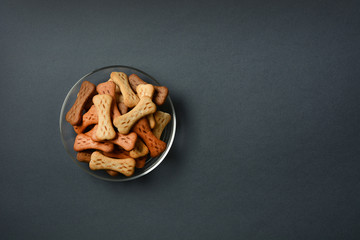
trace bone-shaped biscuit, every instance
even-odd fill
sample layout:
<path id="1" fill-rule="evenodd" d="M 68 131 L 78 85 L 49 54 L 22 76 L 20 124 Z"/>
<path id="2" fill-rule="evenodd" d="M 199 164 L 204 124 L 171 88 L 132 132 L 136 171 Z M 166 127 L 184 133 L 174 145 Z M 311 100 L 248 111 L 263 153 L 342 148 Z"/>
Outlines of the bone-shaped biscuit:
<path id="1" fill-rule="evenodd" d="M 108 141 L 119 146 L 125 150 L 128 151 L 134 149 L 137 138 L 137 134 L 133 132 L 130 133 L 125 135 L 125 134 L 116 133 L 116 137 L 113 139 Z M 99 125 L 95 125 L 91 130 L 85 133 L 86 135 L 90 136 L 93 141 L 102 141 L 97 138 L 96 134 L 98 126 Z"/>
<path id="2" fill-rule="evenodd" d="M 126 106 L 131 108 L 132 107 L 136 106 L 138 104 L 139 100 L 138 96 L 134 93 L 129 84 L 128 78 L 126 74 L 122 72 L 112 72 L 111 74 L 111 78 L 120 88 L 121 92 L 124 97 L 124 102 Z"/>
<path id="3" fill-rule="evenodd" d="M 85 150 L 86 151 L 78 152 L 77 155 L 77 160 L 82 161 L 80 162 L 85 162 L 89 163 L 91 159 L 91 155 L 93 151 Z M 117 176 L 119 173 L 115 171 L 109 170 L 105 171 L 111 176 Z"/>
<path id="4" fill-rule="evenodd" d="M 79 152 L 77 154 L 77 160 L 83 162 L 90 162 L 91 158 L 91 155 L 93 151 L 91 150 L 87 150 Z"/>
<path id="5" fill-rule="evenodd" d="M 130 150 L 134 149 L 137 138 L 137 134 L 133 132 L 130 133 L 126 135 L 118 133 L 117 134 L 115 139 L 111 140 L 111 142 L 121 147 L 125 150 L 128 151 L 132 151 Z"/>
<path id="6" fill-rule="evenodd" d="M 156 111 L 156 106 L 149 97 L 144 97 L 139 100 L 141 101 L 132 109 L 132 110 L 125 114 L 114 119 L 113 123 L 118 130 L 119 133 L 123 134 L 127 134 L 130 130 L 133 125 L 141 118 Z"/>
<path id="7" fill-rule="evenodd" d="M 112 118 L 114 119 L 116 117 L 121 115 L 117 105 L 115 95 L 116 97 L 116 85 L 114 82 L 110 81 L 102 83 L 101 83 L 97 85 L 96 89 L 99 94 L 107 94 L 111 96 L 113 98 L 112 103 Z"/>
<path id="8" fill-rule="evenodd" d="M 98 151 L 95 151 L 91 156 L 91 160 L 89 164 L 90 169 L 95 170 L 112 170 L 120 173 L 126 176 L 130 176 L 134 174 L 135 168 L 136 161 L 132 158 L 118 159 L 107 157 L 102 154 Z"/>
<path id="9" fill-rule="evenodd" d="M 121 159 L 124 158 L 134 158 L 130 156 L 130 152 L 123 149 L 115 149 L 111 152 L 102 152 L 102 154 L 108 157 Z"/>
<path id="10" fill-rule="evenodd" d="M 150 84 L 141 84 L 137 86 L 136 90 L 138 95 L 140 99 L 144 97 L 148 97 L 151 99 L 152 99 L 155 91 L 154 88 L 154 86 Z M 147 115 L 147 116 L 151 129 L 154 128 L 155 124 L 155 122 L 154 115 L 152 114 Z"/>
<path id="11" fill-rule="evenodd" d="M 116 84 L 115 92 L 117 93 L 121 93 L 119 86 Z M 111 78 L 107 81 L 110 81 L 115 83 Z"/>
<path id="12" fill-rule="evenodd" d="M 143 168 L 145 166 L 147 158 L 147 156 L 145 156 L 135 159 L 136 163 L 135 167 L 138 168 Z"/>
<path id="13" fill-rule="evenodd" d="M 98 122 L 98 118 L 96 109 L 94 105 L 92 105 L 90 109 L 82 116 L 82 124 L 78 126 L 73 126 L 76 133 L 78 134 L 83 132 L 87 127 L 91 125 L 99 123 Z"/>
<path id="14" fill-rule="evenodd" d="M 133 158 L 139 158 L 145 156 L 149 153 L 149 150 L 142 140 L 138 138 L 135 144 L 135 145 L 134 149 L 130 151 L 129 155 Z"/>
<path id="15" fill-rule="evenodd" d="M 136 87 L 136 91 L 139 97 L 139 98 L 148 97 L 152 99 L 155 91 L 154 86 L 150 84 L 141 84 Z"/>
<path id="16" fill-rule="evenodd" d="M 94 84 L 87 81 L 84 81 L 81 85 L 79 92 L 74 104 L 71 108 L 67 113 L 65 119 L 72 125 L 77 125 L 81 124 L 82 118 L 82 112 L 84 109 L 86 105 L 91 99 L 92 96 L 96 93 Z"/>
<path id="17" fill-rule="evenodd" d="M 156 123 L 155 120 L 154 114 L 150 114 L 146 116 L 148 120 L 151 130 L 152 129 L 154 128 Z"/>
<path id="18" fill-rule="evenodd" d="M 154 86 L 155 90 L 154 96 L 153 100 L 155 104 L 160 105 L 164 104 L 169 92 L 168 88 L 164 86 Z M 132 89 L 135 91 L 136 91 L 137 86 L 141 84 L 148 84 L 135 74 L 131 74 L 129 77 L 129 81 Z"/>
<path id="19" fill-rule="evenodd" d="M 97 142 L 93 141 L 90 137 L 85 134 L 78 134 L 75 139 L 74 146 L 74 150 L 78 152 L 90 149 L 94 149 L 99 150 L 106 152 L 110 152 L 113 151 L 114 147 L 115 146 L 111 143 L 103 142 Z"/>
<path id="20" fill-rule="evenodd" d="M 93 101 L 97 111 L 98 117 L 98 127 L 96 133 L 96 138 L 100 140 L 110 140 L 115 138 L 116 134 L 116 133 L 113 127 L 110 115 L 110 111 L 112 102 L 112 98 L 111 96 L 106 94 L 101 94 L 103 95 L 97 95 L 93 97 Z M 120 117 L 122 116 L 117 116 Z"/>
<path id="21" fill-rule="evenodd" d="M 150 152 L 150 156 L 152 157 L 156 157 L 160 155 L 161 153 L 165 151 L 166 147 L 166 143 L 162 141 L 155 137 L 156 136 L 152 133 L 147 119 L 146 118 L 142 118 L 134 125 L 133 130 L 145 143 L 148 148 Z"/>
<path id="22" fill-rule="evenodd" d="M 117 93 L 116 96 L 117 101 L 118 105 L 118 109 L 119 109 L 122 115 L 128 112 L 128 108 L 125 104 L 124 102 L 124 98 L 122 94 L 121 93 Z"/>
<path id="23" fill-rule="evenodd" d="M 158 111 L 154 114 L 155 120 L 155 126 L 152 131 L 155 136 L 156 136 L 159 140 L 163 131 L 167 125 L 171 120 L 171 115 L 168 113 L 160 111 Z"/>

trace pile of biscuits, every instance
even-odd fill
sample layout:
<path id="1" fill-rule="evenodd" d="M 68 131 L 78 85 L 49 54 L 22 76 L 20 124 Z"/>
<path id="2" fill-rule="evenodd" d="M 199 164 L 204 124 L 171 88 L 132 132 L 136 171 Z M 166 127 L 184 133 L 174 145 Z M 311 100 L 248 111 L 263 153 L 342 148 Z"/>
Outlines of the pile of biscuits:
<path id="1" fill-rule="evenodd" d="M 157 106 L 163 105 L 168 95 L 168 88 L 163 86 L 155 86 L 147 83 L 141 79 L 136 74 L 132 74 L 128 77 L 124 72 L 112 72 L 108 81 L 95 85 L 85 80 L 81 86 L 75 102 L 66 115 L 66 121 L 70 123 L 77 134 L 74 144 L 74 150 L 77 151 L 77 160 L 89 163 L 90 170 L 106 170 L 109 175 L 116 176 L 120 173 L 128 177 L 133 175 L 136 168 L 143 168 L 149 155 L 152 157 L 156 157 L 166 150 L 166 143 L 160 140 L 161 135 L 166 126 L 171 120 L 171 115 L 161 111 L 157 111 Z"/>

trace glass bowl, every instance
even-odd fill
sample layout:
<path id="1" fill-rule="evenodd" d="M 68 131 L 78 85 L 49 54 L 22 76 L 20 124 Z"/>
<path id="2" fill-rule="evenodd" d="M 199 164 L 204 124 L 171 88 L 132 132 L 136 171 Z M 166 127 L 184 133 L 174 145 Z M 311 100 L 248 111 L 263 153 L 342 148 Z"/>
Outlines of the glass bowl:
<path id="1" fill-rule="evenodd" d="M 175 110 L 172 102 L 170 96 L 168 96 L 164 104 L 156 107 L 158 110 L 170 113 L 172 118 L 162 133 L 161 140 L 167 143 L 167 148 L 160 156 L 153 158 L 149 156 L 144 167 L 140 169 L 136 168 L 134 174 L 129 177 L 120 174 L 117 176 L 113 177 L 109 175 L 103 170 L 94 171 L 89 168 L 88 163 L 78 161 L 76 158 L 77 153 L 73 148 L 76 134 L 71 124 L 65 120 L 65 116 L 74 103 L 81 86 L 82 82 L 86 80 L 95 84 L 95 85 L 109 80 L 111 72 L 125 72 L 128 76 L 134 73 L 146 82 L 155 85 L 160 86 L 160 84 L 152 77 L 146 73 L 133 67 L 125 66 L 108 66 L 93 71 L 87 74 L 75 83 L 68 93 L 62 105 L 59 124 L 60 124 L 60 133 L 63 144 L 67 152 L 73 161 L 82 169 L 91 175 L 98 178 L 109 181 L 119 181 L 117 182 L 133 180 L 147 174 L 153 170 L 164 160 L 172 145 L 174 140 L 176 129 L 176 121 Z M 162 85 L 166 86 L 166 83 Z"/>

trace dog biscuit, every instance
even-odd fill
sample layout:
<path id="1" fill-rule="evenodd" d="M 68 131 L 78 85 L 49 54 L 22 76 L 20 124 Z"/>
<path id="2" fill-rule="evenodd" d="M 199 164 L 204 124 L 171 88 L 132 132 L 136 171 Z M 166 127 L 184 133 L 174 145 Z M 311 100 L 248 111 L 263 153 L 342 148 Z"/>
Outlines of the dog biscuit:
<path id="1" fill-rule="evenodd" d="M 140 99 L 144 97 L 148 97 L 151 99 L 153 98 L 154 92 L 154 86 L 150 84 L 141 84 L 137 86 L 136 90 L 138 95 Z M 155 124 L 155 122 L 154 115 L 152 114 L 147 115 L 147 116 L 151 129 L 154 128 Z"/>
<path id="2" fill-rule="evenodd" d="M 155 112 L 156 110 L 156 106 L 149 97 L 144 97 L 140 99 L 140 101 L 132 110 L 125 114 L 117 117 L 118 118 L 115 118 L 113 122 L 119 133 L 123 134 L 127 134 L 130 130 L 131 128 L 138 120 L 147 115 Z"/>
<path id="3" fill-rule="evenodd" d="M 121 114 L 122 115 L 128 112 L 128 108 L 125 104 L 124 102 L 124 98 L 122 94 L 121 93 L 117 93 L 116 96 L 117 101 L 118 105 L 118 109 L 120 110 Z"/>
<path id="4" fill-rule="evenodd" d="M 155 126 L 152 131 L 155 136 L 159 139 L 161 138 L 161 135 L 163 131 L 167 125 L 171 120 L 171 115 L 165 112 L 159 111 L 158 111 L 154 114 L 155 120 Z"/>
<path id="5" fill-rule="evenodd" d="M 150 114 L 146 116 L 149 122 L 150 127 L 152 130 L 155 126 L 156 122 L 155 121 L 154 114 Z"/>
<path id="6" fill-rule="evenodd" d="M 124 158 L 134 158 L 130 156 L 130 152 L 122 149 L 115 149 L 111 152 L 102 152 L 102 154 L 108 157 L 121 159 Z"/>
<path id="7" fill-rule="evenodd" d="M 115 138 L 116 134 L 116 133 L 113 127 L 110 115 L 110 110 L 112 102 L 112 98 L 110 95 L 104 94 L 102 95 L 97 95 L 93 97 L 93 101 L 95 106 L 97 110 L 98 118 L 98 127 L 96 133 L 96 138 L 100 140 L 110 140 Z"/>
<path id="8" fill-rule="evenodd" d="M 135 144 L 135 145 L 134 149 L 130 151 L 129 155 L 133 158 L 137 158 L 145 156 L 149 153 L 149 149 L 148 148 L 141 139 L 138 138 Z"/>
<path id="9" fill-rule="evenodd" d="M 140 99 L 144 97 L 148 97 L 152 99 L 154 94 L 154 86 L 150 84 L 141 84 L 136 87 L 136 91 Z"/>
<path id="10" fill-rule="evenodd" d="M 142 118 L 134 125 L 133 130 L 145 143 L 148 148 L 150 152 L 150 156 L 152 157 L 156 157 L 160 155 L 161 153 L 165 151 L 166 147 L 166 143 L 162 141 L 155 137 L 156 136 L 152 133 L 147 119 L 146 118 Z"/>
<path id="11" fill-rule="evenodd" d="M 147 158 L 147 156 L 145 156 L 135 159 L 136 163 L 135 167 L 138 168 L 143 168 L 145 166 Z"/>
<path id="12" fill-rule="evenodd" d="M 114 147 L 115 146 L 111 143 L 105 142 L 96 142 L 91 139 L 91 137 L 85 134 L 78 134 L 75 139 L 74 146 L 74 150 L 78 152 L 90 149 L 93 149 L 100 150 L 105 152 L 109 152 L 113 151 Z"/>
<path id="13" fill-rule="evenodd" d="M 129 151 L 133 149 L 134 149 L 137 138 L 137 134 L 133 132 L 130 133 L 126 135 L 118 133 L 116 135 L 115 139 L 109 141 L 123 148 L 124 150 Z"/>
<path id="14" fill-rule="evenodd" d="M 85 162 L 89 163 L 91 160 L 91 155 L 93 151 L 91 151 L 85 150 L 87 151 L 78 152 L 77 155 L 77 160 L 82 161 L 80 162 Z M 111 176 L 117 176 L 119 173 L 115 171 L 109 170 L 105 171 Z M 137 161 L 136 164 L 138 164 Z"/>
<path id="15" fill-rule="evenodd" d="M 117 159 L 104 156 L 104 155 L 97 151 L 95 151 L 91 156 L 91 160 L 89 164 L 90 169 L 95 170 L 112 170 L 120 173 L 126 176 L 130 176 L 134 173 L 136 161 L 133 158 Z"/>
<path id="16" fill-rule="evenodd" d="M 67 121 L 72 125 L 77 125 L 81 124 L 82 118 L 82 112 L 87 104 L 91 99 L 92 96 L 96 93 L 94 84 L 87 81 L 84 81 L 81 85 L 80 90 L 74 104 L 68 112 L 67 111 L 66 117 L 66 121 Z"/>
<path id="17" fill-rule="evenodd" d="M 132 107 L 136 106 L 138 104 L 139 100 L 138 96 L 134 93 L 129 84 L 128 78 L 126 74 L 122 72 L 112 72 L 111 74 L 111 78 L 119 87 L 123 96 L 124 96 L 124 102 L 126 106 L 131 108 Z"/>
<path id="18" fill-rule="evenodd" d="M 160 105 L 164 104 L 165 101 L 168 95 L 168 88 L 164 86 L 154 86 L 155 91 L 154 95 L 153 100 L 155 104 Z M 136 91 L 137 86 L 141 84 L 148 84 L 135 74 L 131 74 L 129 77 L 129 82 L 133 90 Z"/>
<path id="19" fill-rule="evenodd" d="M 87 150 L 79 152 L 77 154 L 77 160 L 83 162 L 88 162 L 86 163 L 90 162 L 91 158 L 91 155 L 93 151 L 91 150 Z"/>
<path id="20" fill-rule="evenodd" d="M 99 123 L 98 122 L 98 118 L 96 109 L 94 105 L 92 105 L 90 109 L 82 116 L 82 124 L 78 126 L 73 126 L 76 133 L 78 134 L 83 132 L 87 127 L 91 125 Z"/>
<path id="21" fill-rule="evenodd" d="M 107 94 L 111 96 L 113 98 L 112 103 L 112 117 L 113 119 L 118 116 L 121 115 L 117 105 L 117 102 L 115 97 L 116 95 L 116 85 L 114 82 L 110 81 L 102 83 L 100 83 L 96 88 L 97 92 L 100 94 Z"/>
<path id="22" fill-rule="evenodd" d="M 119 86 L 110 78 L 108 81 L 114 82 L 116 84 L 115 91 L 117 93 L 121 93 Z"/>

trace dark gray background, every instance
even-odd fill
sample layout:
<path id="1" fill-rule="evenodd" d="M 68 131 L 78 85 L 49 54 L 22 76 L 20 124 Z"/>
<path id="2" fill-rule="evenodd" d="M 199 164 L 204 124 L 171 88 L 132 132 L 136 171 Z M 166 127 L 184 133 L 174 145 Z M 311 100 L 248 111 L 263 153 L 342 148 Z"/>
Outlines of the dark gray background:
<path id="1" fill-rule="evenodd" d="M 330 1 L 237 1 L 199 2 L 145 1 L 37 2 L 25 1 L 0 1 L 0 97 L 1 116 L 0 232 L 2 239 L 252 239 L 360 239 L 360 165 L 359 161 L 360 83 L 360 6 L 357 2 Z M 61 142 L 58 124 L 61 105 L 69 89 L 80 77 L 97 68 L 116 64 L 133 66 L 147 72 L 169 88 L 177 111 L 178 125 L 176 140 L 168 158 L 156 169 L 147 176 L 131 182 L 114 183 L 98 180 L 81 170 L 67 155 Z"/>

